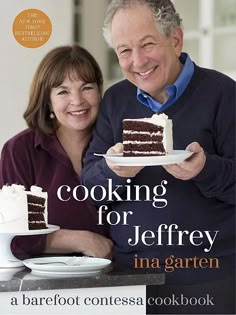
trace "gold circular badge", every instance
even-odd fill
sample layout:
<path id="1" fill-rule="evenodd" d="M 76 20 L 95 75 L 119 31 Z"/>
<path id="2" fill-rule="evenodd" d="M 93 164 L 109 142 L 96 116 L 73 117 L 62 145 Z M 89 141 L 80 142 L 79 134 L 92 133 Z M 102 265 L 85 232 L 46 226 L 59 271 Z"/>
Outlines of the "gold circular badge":
<path id="1" fill-rule="evenodd" d="M 13 34 L 17 42 L 21 45 L 28 48 L 36 48 L 41 46 L 45 44 L 49 39 L 51 35 L 52 31 L 52 25 L 50 20 L 48 16 L 43 12 L 37 9 L 26 9 L 18 14 L 15 19 L 12 26 Z"/>

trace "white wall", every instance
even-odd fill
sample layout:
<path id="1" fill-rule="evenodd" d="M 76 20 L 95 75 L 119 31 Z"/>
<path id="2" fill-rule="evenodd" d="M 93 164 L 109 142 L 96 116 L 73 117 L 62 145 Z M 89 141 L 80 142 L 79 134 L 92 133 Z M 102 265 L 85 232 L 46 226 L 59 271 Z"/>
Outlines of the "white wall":
<path id="1" fill-rule="evenodd" d="M 22 116 L 27 105 L 29 89 L 32 78 L 39 63 L 47 52 L 56 46 L 70 44 L 72 43 L 72 14 L 73 10 L 72 5 L 72 0 L 5 0 L 0 1 L 0 82 L 0 150 L 5 142 L 16 133 L 27 127 Z M 52 24 L 52 34 L 48 42 L 44 45 L 38 48 L 26 48 L 20 45 L 15 39 L 12 32 L 12 25 L 15 18 L 22 10 L 33 8 L 41 10 L 48 15 Z"/>
<path id="2" fill-rule="evenodd" d="M 107 59 L 108 55 L 107 53 L 108 47 L 104 39 L 102 34 L 102 30 L 104 19 L 105 12 L 108 0 L 84 0 L 81 7 L 82 17 L 81 41 L 81 45 L 88 49 L 97 60 L 102 70 L 104 78 L 106 84 L 106 77 L 108 64 Z"/>

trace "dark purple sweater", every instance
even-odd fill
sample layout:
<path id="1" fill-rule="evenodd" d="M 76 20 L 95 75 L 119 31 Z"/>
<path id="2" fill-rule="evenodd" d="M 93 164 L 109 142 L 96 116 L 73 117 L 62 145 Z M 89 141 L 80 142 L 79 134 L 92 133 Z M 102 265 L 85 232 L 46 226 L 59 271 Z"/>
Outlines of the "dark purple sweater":
<path id="1" fill-rule="evenodd" d="M 125 268 L 133 268 L 135 253 L 140 257 L 158 257 L 163 264 L 164 259 L 172 255 L 176 257 L 222 257 L 226 259 L 234 255 L 235 225 L 235 93 L 235 81 L 216 71 L 200 68 L 195 65 L 193 77 L 181 97 L 170 107 L 164 111 L 173 121 L 174 150 L 183 150 L 192 142 L 197 141 L 204 149 L 207 157 L 205 167 L 197 177 L 187 181 L 179 180 L 170 175 L 161 166 L 145 167 L 131 182 L 131 199 L 135 199 L 134 190 L 135 185 L 147 185 L 151 192 L 150 201 L 144 201 L 145 197 L 144 192 L 140 194 L 140 201 L 111 202 L 112 210 L 117 212 L 122 216 L 122 211 L 132 211 L 133 215 L 129 216 L 128 225 L 117 224 L 111 226 L 111 235 L 115 245 L 115 259 L 119 265 Z M 137 88 L 125 79 L 106 91 L 92 141 L 86 155 L 84 167 L 81 178 L 84 185 L 91 189 L 95 185 L 101 185 L 107 188 L 108 178 L 112 178 L 113 186 L 122 185 L 118 190 L 120 195 L 125 197 L 127 192 L 125 188 L 126 178 L 119 177 L 108 168 L 104 159 L 93 155 L 93 153 L 105 153 L 112 146 L 118 142 L 122 142 L 122 119 L 127 118 L 136 118 L 151 117 L 153 113 L 150 109 L 137 101 L 136 94 Z M 177 224 L 181 231 L 187 230 L 191 232 L 195 230 L 206 231 L 219 231 L 211 251 L 207 253 L 203 250 L 206 246 L 206 240 L 199 246 L 192 246 L 187 240 L 184 246 L 167 245 L 161 246 L 146 246 L 141 243 L 133 247 L 128 244 L 128 239 L 134 235 L 133 226 L 140 226 L 142 232 L 148 230 L 155 232 L 159 224 Z M 152 206 L 153 192 L 153 187 L 160 184 L 162 180 L 168 180 L 166 198 L 169 204 L 165 207 L 157 209 Z M 97 205 L 108 204 L 107 199 L 97 203 Z M 231 268 L 235 267 L 232 259 L 230 261 Z"/>
<path id="2" fill-rule="evenodd" d="M 62 185 L 68 185 L 72 189 L 80 184 L 80 179 L 74 170 L 72 164 L 56 137 L 52 136 L 47 136 L 39 132 L 35 132 L 29 129 L 26 129 L 8 141 L 4 146 L 2 150 L 0 165 L 0 187 L 5 184 L 12 184 L 14 183 L 24 185 L 28 191 L 31 185 L 37 185 L 42 187 L 44 191 L 48 192 L 48 220 L 49 224 L 59 225 L 61 229 L 87 230 L 99 233 L 105 235 L 105 228 L 97 225 L 97 209 L 87 201 L 77 201 L 72 196 L 72 192 L 68 193 L 64 189 L 62 194 L 64 199 L 71 197 L 70 201 L 61 201 L 57 196 L 58 187 Z M 46 236 L 26 236 L 13 238 L 12 249 L 14 254 L 22 258 L 40 254 L 44 250 Z M 81 193 L 78 189 L 78 199 L 82 199 Z"/>

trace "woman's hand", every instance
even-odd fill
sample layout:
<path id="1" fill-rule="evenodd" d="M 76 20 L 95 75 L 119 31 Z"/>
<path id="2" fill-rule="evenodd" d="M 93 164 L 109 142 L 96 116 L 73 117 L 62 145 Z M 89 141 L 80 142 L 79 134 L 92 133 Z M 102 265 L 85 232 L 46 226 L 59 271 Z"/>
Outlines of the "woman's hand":
<path id="1" fill-rule="evenodd" d="M 109 239 L 99 234 L 92 232 L 88 231 L 72 230 L 61 229 L 59 230 L 47 235 L 45 253 L 49 253 L 53 254 L 58 253 L 83 253 L 84 255 L 102 258 L 112 258 L 113 242 Z"/>
<path id="2" fill-rule="evenodd" d="M 106 160 L 106 162 L 109 168 L 117 175 L 121 177 L 135 177 L 137 173 L 139 173 L 143 168 L 144 167 L 132 166 L 120 166 L 116 165 L 112 162 L 108 160 Z M 109 148 L 106 154 L 113 154 L 122 153 L 123 151 L 123 145 L 122 143 L 118 143 L 113 146 L 114 147 Z"/>
<path id="3" fill-rule="evenodd" d="M 196 142 L 194 142 L 187 146 L 186 150 L 188 150 L 195 153 L 191 156 L 191 157 L 183 162 L 178 164 L 168 165 L 163 165 L 163 166 L 167 172 L 174 176 L 175 178 L 183 180 L 188 180 L 193 178 L 199 174 L 203 168 L 205 164 L 206 160 L 206 157 L 203 148 Z"/>
<path id="4" fill-rule="evenodd" d="M 111 259 L 112 257 L 113 246 L 113 242 L 109 239 L 99 234 L 88 231 L 81 231 L 84 232 L 84 242 L 80 247 L 82 246 L 82 251 L 86 256 L 90 256 L 102 258 L 107 258 Z"/>

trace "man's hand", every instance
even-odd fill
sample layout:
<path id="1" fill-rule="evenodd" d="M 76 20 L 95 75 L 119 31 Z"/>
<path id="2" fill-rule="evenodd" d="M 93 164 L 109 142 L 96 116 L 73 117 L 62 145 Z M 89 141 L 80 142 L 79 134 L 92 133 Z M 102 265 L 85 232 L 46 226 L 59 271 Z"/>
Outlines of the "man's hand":
<path id="1" fill-rule="evenodd" d="M 193 178 L 199 174 L 205 165 L 206 157 L 202 147 L 197 142 L 193 142 L 187 146 L 186 150 L 188 150 L 195 153 L 191 156 L 191 157 L 183 162 L 178 164 L 168 165 L 163 165 L 163 166 L 167 172 L 174 176 L 175 178 L 183 180 L 188 180 Z"/>
<path id="2" fill-rule="evenodd" d="M 144 167 L 133 166 L 135 167 L 129 166 L 120 166 L 116 165 L 112 162 L 108 160 L 106 160 L 106 162 L 109 168 L 120 177 L 135 177 L 137 173 L 139 173 L 143 168 Z M 123 151 L 123 145 L 122 143 L 118 143 L 113 146 L 114 147 L 109 148 L 106 154 L 113 154 L 122 153 Z"/>

